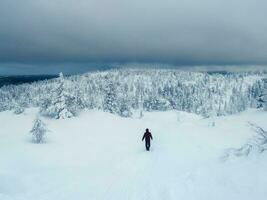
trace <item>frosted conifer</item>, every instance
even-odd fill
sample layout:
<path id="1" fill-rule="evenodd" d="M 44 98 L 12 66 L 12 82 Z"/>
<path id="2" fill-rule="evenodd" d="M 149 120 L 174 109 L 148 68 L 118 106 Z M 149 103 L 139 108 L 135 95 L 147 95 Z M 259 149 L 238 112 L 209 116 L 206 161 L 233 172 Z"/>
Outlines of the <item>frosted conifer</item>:
<path id="1" fill-rule="evenodd" d="M 54 89 L 52 99 L 49 106 L 47 106 L 47 108 L 45 111 L 48 115 L 57 119 L 63 119 L 70 118 L 74 116 L 73 114 L 68 107 L 67 103 L 67 99 L 70 98 L 70 95 L 65 91 L 64 86 L 64 78 L 63 73 L 60 73 L 59 75 L 58 84 L 56 88 Z"/>
<path id="2" fill-rule="evenodd" d="M 46 134 L 46 133 L 48 130 L 46 129 L 46 125 L 43 123 L 39 117 L 37 117 L 34 122 L 34 124 L 30 132 L 32 135 L 32 141 L 35 143 L 42 143 L 44 142 L 44 138 Z"/>

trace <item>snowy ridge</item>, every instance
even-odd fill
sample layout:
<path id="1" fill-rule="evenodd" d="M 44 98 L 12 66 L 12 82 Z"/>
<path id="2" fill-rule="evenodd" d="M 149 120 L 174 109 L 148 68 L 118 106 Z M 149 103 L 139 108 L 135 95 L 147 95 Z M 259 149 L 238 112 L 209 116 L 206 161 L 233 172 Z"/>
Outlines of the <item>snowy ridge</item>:
<path id="1" fill-rule="evenodd" d="M 97 109 L 127 117 L 132 116 L 133 111 L 156 111 L 177 110 L 200 114 L 206 117 L 218 115 L 223 115 L 237 113 L 244 110 L 257 107 L 256 99 L 262 91 L 264 86 L 263 79 L 267 75 L 264 73 L 227 73 L 223 74 L 217 73 L 192 72 L 166 69 L 149 69 L 145 70 L 137 69 L 126 69 L 124 70 L 112 70 L 101 72 L 96 72 L 65 78 L 64 83 L 64 91 L 69 97 L 66 101 L 69 111 L 75 115 L 83 109 Z M 42 81 L 30 84 L 25 84 L 17 86 L 7 86 L 0 88 L 0 110 L 8 110 L 17 109 L 17 107 L 49 107 L 49 103 L 53 102 L 53 92 L 57 86 L 60 79 L 54 79 L 52 80 Z"/>

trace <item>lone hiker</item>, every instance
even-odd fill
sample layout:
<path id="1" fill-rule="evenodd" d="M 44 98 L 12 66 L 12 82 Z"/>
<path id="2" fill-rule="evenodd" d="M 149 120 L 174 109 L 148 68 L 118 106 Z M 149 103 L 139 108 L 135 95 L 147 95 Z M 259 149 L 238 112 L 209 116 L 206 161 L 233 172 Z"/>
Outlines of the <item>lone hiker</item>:
<path id="1" fill-rule="evenodd" d="M 149 131 L 149 129 L 146 129 L 146 131 L 143 136 L 142 141 L 145 139 L 145 142 L 146 150 L 149 151 L 150 145 L 150 139 L 154 140 L 153 139 L 152 135 Z"/>

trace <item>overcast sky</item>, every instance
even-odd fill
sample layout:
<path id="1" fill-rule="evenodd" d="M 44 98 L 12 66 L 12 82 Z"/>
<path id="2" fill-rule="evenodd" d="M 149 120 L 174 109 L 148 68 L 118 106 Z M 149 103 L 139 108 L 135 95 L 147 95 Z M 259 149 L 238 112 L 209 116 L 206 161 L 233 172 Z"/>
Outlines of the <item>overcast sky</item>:
<path id="1" fill-rule="evenodd" d="M 0 74 L 15 73 L 19 74 L 38 73 L 56 73 L 61 70 L 71 73 L 79 73 L 87 70 L 108 68 L 115 65 L 109 63 L 118 63 L 122 66 L 126 63 L 154 63 L 169 64 L 173 66 L 198 65 L 210 66 L 217 65 L 223 66 L 228 65 L 243 66 L 260 65 L 267 66 L 267 0 L 133 0 L 4 0 L 0 0 Z"/>

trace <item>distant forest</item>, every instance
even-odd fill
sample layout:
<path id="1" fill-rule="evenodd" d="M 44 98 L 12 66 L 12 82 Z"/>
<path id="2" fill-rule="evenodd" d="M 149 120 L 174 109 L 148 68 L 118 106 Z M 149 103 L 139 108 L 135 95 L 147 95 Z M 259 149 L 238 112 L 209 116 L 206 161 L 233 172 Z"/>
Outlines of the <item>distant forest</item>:
<path id="1" fill-rule="evenodd" d="M 267 108 L 266 102 L 266 91 L 267 86 L 266 77 L 266 73 L 261 72 L 231 73 L 215 73 L 193 72 L 163 69 L 120 69 L 89 73 L 79 75 L 64 77 L 62 73 L 59 78 L 18 85 L 8 85 L 0 88 L 0 111 L 12 110 L 16 113 L 21 113 L 25 108 L 34 107 L 40 107 L 40 114 L 56 118 L 64 118 L 78 115 L 81 110 L 88 109 L 96 109 L 126 117 L 130 117 L 139 112 L 141 118 L 144 111 L 160 111 L 173 110 L 184 111 L 199 114 L 205 117 L 216 116 L 238 113 L 249 108 Z"/>
<path id="2" fill-rule="evenodd" d="M 45 80 L 46 80 L 58 77 L 58 75 L 25 75 L 21 76 L 21 75 L 19 76 L 0 76 L 0 87 L 4 86 L 5 85 L 16 85 L 26 83 L 31 83 L 36 81 Z"/>

